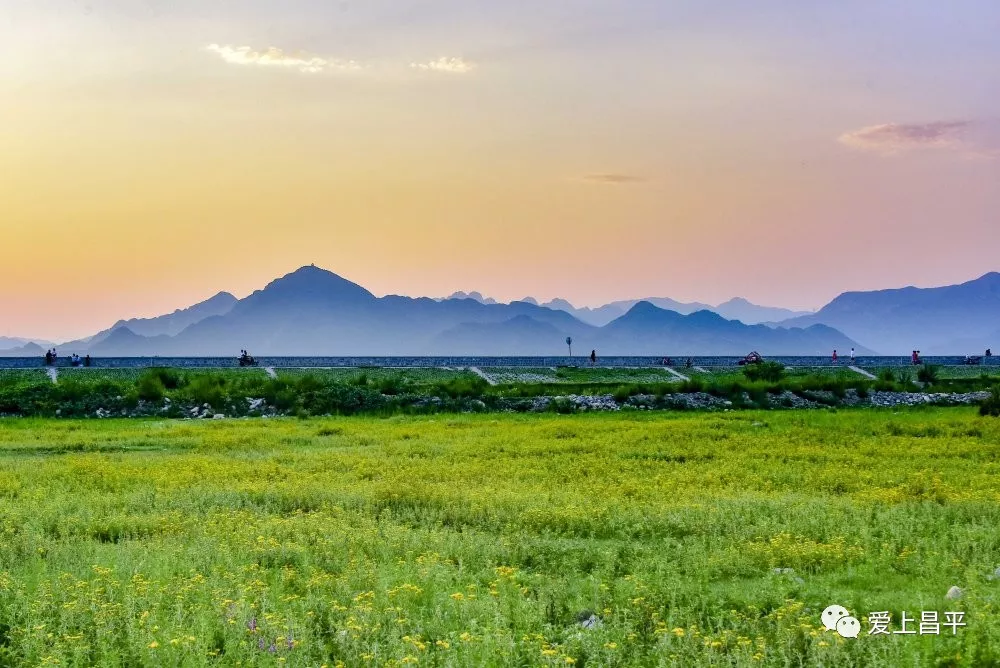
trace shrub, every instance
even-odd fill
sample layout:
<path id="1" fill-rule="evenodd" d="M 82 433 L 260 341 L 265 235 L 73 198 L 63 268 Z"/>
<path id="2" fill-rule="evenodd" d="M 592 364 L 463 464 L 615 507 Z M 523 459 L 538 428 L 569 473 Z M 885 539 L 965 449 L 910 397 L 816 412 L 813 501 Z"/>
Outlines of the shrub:
<path id="1" fill-rule="evenodd" d="M 158 379 L 161 385 L 168 390 L 175 390 L 183 384 L 183 378 L 177 370 L 168 368 L 150 368 L 141 375 L 139 381 L 141 383 L 145 379 L 149 377 Z"/>
<path id="2" fill-rule="evenodd" d="M 1000 417 L 1000 385 L 992 387 L 990 398 L 989 397 L 980 404 L 980 415 L 987 416 Z"/>
<path id="3" fill-rule="evenodd" d="M 556 397 L 548 404 L 548 410 L 554 412 L 562 414 L 576 413 L 576 406 L 573 401 L 565 397 Z"/>
<path id="4" fill-rule="evenodd" d="M 477 376 L 471 377 L 464 376 L 438 383 L 434 387 L 434 394 L 439 396 L 444 395 L 454 399 L 465 398 L 481 398 L 488 387 L 488 383 L 483 379 Z"/>
<path id="5" fill-rule="evenodd" d="M 775 383 L 779 381 L 784 377 L 785 373 L 784 365 L 780 363 L 772 361 L 767 361 L 748 365 L 743 368 L 743 372 L 746 378 L 752 382 L 763 381 Z"/>
<path id="6" fill-rule="evenodd" d="M 224 390 L 225 379 L 217 376 L 199 375 L 192 380 L 185 389 L 186 396 L 194 403 L 198 405 L 208 404 L 214 409 L 222 408 L 226 402 L 226 398 Z"/>
<path id="7" fill-rule="evenodd" d="M 918 381 L 927 384 L 931 384 L 936 383 L 939 377 L 940 369 L 937 365 L 926 365 L 918 370 L 917 377 Z"/>
<path id="8" fill-rule="evenodd" d="M 703 392 L 705 388 L 705 382 L 700 378 L 692 378 L 686 381 L 682 381 L 679 386 L 679 391 L 683 393 L 694 393 Z"/>
<path id="9" fill-rule="evenodd" d="M 880 371 L 878 375 L 878 380 L 883 383 L 887 383 L 891 384 L 896 381 L 896 377 L 892 369 L 885 368 Z"/>
<path id="10" fill-rule="evenodd" d="M 157 374 L 148 373 L 139 378 L 137 385 L 137 394 L 139 399 L 151 402 L 159 402 L 163 400 L 166 394 L 166 388 L 164 383 Z"/>
<path id="11" fill-rule="evenodd" d="M 402 378 L 398 375 L 392 375 L 384 378 L 379 384 L 379 391 L 385 395 L 397 395 L 402 393 L 404 388 L 404 383 Z"/>
<path id="12" fill-rule="evenodd" d="M 615 389 L 613 393 L 614 400 L 619 403 L 623 403 L 629 399 L 632 395 L 631 388 L 626 385 L 622 385 Z"/>

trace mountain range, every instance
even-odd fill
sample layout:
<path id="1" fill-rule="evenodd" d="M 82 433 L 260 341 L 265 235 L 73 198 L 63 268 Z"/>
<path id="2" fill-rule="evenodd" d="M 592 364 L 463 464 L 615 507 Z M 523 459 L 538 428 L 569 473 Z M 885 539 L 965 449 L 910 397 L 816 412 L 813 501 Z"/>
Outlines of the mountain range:
<path id="1" fill-rule="evenodd" d="M 734 299 L 714 307 L 659 298 L 614 302 L 595 309 L 577 309 L 563 299 L 540 304 L 530 297 L 504 305 L 477 293 L 456 293 L 445 299 L 416 298 L 393 295 L 377 297 L 362 287 L 324 269 L 308 265 L 276 280 L 241 300 L 224 291 L 203 302 L 156 318 L 122 320 L 90 337 L 60 345 L 60 352 L 110 356 L 229 356 L 244 348 L 259 356 L 341 355 L 346 356 L 564 355 L 568 336 L 579 354 L 595 348 L 601 355 L 741 355 L 755 349 L 766 355 L 825 355 L 854 348 L 859 356 L 872 353 L 905 355 L 917 348 L 925 355 L 966 354 L 1000 344 L 1000 273 L 991 273 L 962 285 L 844 293 L 818 311 L 805 315 Z M 22 344 L 0 351 L 0 356 L 34 356 L 45 352 L 39 343 L 10 338 L 3 341 Z"/>
<path id="2" fill-rule="evenodd" d="M 639 301 L 603 327 L 586 323 L 565 311 L 520 300 L 509 304 L 483 303 L 475 295 L 441 300 L 391 295 L 379 298 L 362 287 L 322 268 L 307 266 L 297 270 L 238 300 L 225 292 L 187 309 L 155 318 L 119 322 L 95 336 L 61 345 L 62 352 L 106 356 L 229 356 L 244 348 L 259 356 L 338 355 L 351 356 L 462 355 L 562 355 L 567 352 L 566 337 L 572 337 L 575 351 L 597 350 L 603 355 L 743 355 L 753 348 L 765 354 L 826 354 L 834 348 L 865 348 L 830 327 L 819 325 L 792 328 L 749 325 L 706 311 L 683 314 L 661 308 L 649 301 Z"/>
<path id="3" fill-rule="evenodd" d="M 1000 273 L 992 272 L 971 281 L 956 285 L 931 288 L 910 287 L 866 292 L 850 292 L 842 294 L 815 313 L 782 321 L 781 326 L 804 327 L 820 323 L 836 328 L 885 354 L 908 354 L 916 348 L 926 355 L 982 354 L 985 348 L 1000 348 Z"/>
<path id="4" fill-rule="evenodd" d="M 811 312 L 797 311 L 781 308 L 756 305 L 743 298 L 737 297 L 716 306 L 698 302 L 684 303 L 669 298 L 657 297 L 616 301 L 595 308 L 587 307 L 576 307 L 567 300 L 558 298 L 542 303 L 529 295 L 519 301 L 569 313 L 579 320 L 588 324 L 601 327 L 622 316 L 638 303 L 643 301 L 648 302 L 660 308 L 686 315 L 704 310 L 716 313 L 729 320 L 738 320 L 746 324 L 773 323 L 790 318 L 811 314 Z M 470 298 L 485 304 L 497 304 L 497 300 L 487 297 L 478 292 L 457 292 L 446 299 Z"/>

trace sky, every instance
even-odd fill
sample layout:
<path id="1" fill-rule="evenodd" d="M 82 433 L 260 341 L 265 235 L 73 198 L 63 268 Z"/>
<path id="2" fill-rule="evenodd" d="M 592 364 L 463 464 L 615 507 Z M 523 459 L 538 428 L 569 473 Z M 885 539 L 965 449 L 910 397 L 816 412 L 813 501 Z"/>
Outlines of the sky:
<path id="1" fill-rule="evenodd" d="M 316 263 L 381 294 L 436 296 L 474 289 L 500 300 L 561 297 L 582 306 L 650 295 L 717 304 L 738 294 L 760 304 L 816 309 L 843 291 L 957 283 L 1000 268 L 1000 4 L 992 0 L 843 0 L 835 3 L 723 0 L 506 0 L 4 0 L 0 5 L 0 334 L 63 340 L 93 333 L 122 318 L 156 316 L 227 290 L 241 297 L 302 265 Z"/>

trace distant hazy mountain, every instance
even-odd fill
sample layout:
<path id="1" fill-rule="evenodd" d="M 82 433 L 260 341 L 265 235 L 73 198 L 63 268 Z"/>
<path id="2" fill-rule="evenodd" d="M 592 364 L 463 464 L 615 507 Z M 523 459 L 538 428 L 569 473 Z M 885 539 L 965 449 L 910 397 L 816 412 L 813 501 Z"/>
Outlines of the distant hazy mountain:
<path id="1" fill-rule="evenodd" d="M 578 308 L 563 299 L 555 299 L 541 305 L 554 309 L 562 310 L 587 323 L 596 326 L 603 326 L 620 317 L 641 301 L 651 303 L 659 308 L 676 312 L 685 315 L 704 310 L 716 313 L 730 320 L 738 320 L 746 324 L 773 323 L 784 319 L 807 314 L 777 307 L 758 306 L 742 298 L 735 298 L 717 306 L 713 306 L 697 302 L 686 303 L 667 298 L 650 297 L 643 299 L 616 301 L 597 308 L 584 307 Z M 538 303 L 530 297 L 523 300 Z"/>
<path id="2" fill-rule="evenodd" d="M 174 336 L 193 324 L 212 316 L 228 313 L 238 301 L 233 295 L 227 292 L 220 292 L 207 300 L 183 309 L 178 309 L 171 313 L 151 318 L 120 320 L 109 328 L 86 338 L 62 343 L 61 347 L 76 352 L 83 350 L 97 352 L 115 349 L 115 344 L 124 350 L 146 345 L 138 342 L 126 345 L 127 335 L 112 340 L 112 346 L 103 345 L 117 330 L 127 329 L 129 334 L 147 338 L 153 338 L 161 336 Z"/>
<path id="3" fill-rule="evenodd" d="M 488 304 L 490 305 L 499 303 L 495 299 L 483 296 L 480 292 L 475 291 L 468 293 L 459 291 L 454 293 L 445 299 L 459 300 L 460 299 L 471 299 L 483 304 Z"/>
<path id="4" fill-rule="evenodd" d="M 518 315 L 511 319 L 497 323 L 462 323 L 439 334 L 432 343 L 432 349 L 448 355 L 491 356 L 543 355 L 561 355 L 566 335 L 564 331 L 549 323 L 539 321 L 527 315 Z"/>
<path id="5" fill-rule="evenodd" d="M 859 355 L 870 354 L 869 350 L 830 327 L 816 324 L 807 328 L 773 328 L 762 325 L 748 325 L 738 321 L 726 319 L 715 313 L 705 310 L 686 315 L 658 308 L 651 303 L 643 301 L 637 304 L 626 314 L 600 330 L 599 343 L 604 353 L 610 355 L 628 354 L 685 356 L 704 355 L 742 355 L 753 349 L 764 355 L 828 355 L 835 349 L 847 352 L 853 346 Z"/>
<path id="6" fill-rule="evenodd" d="M 107 336 L 97 340 L 85 350 L 91 355 L 110 356 L 141 356 L 162 354 L 157 351 L 169 349 L 172 339 L 166 335 L 147 337 L 136 334 L 129 327 L 121 326 L 110 331 Z"/>
<path id="7" fill-rule="evenodd" d="M 923 289 L 914 287 L 866 292 L 845 292 L 814 314 L 783 321 L 781 325 L 800 326 L 821 323 L 834 327 L 884 354 L 908 355 L 914 349 L 920 350 L 923 355 L 980 354 L 989 346 L 996 352 L 1000 347 L 1000 273 L 993 272 L 959 285 Z"/>
<path id="8" fill-rule="evenodd" d="M 46 346 L 49 348 L 56 344 L 50 341 L 42 339 L 36 339 L 17 337 L 12 337 L 0 336 L 0 351 L 20 347 L 30 343 L 34 343 L 40 346 Z"/>
<path id="9" fill-rule="evenodd" d="M 807 311 L 795 311 L 783 308 L 763 306 L 754 304 L 743 298 L 737 297 L 709 309 L 727 319 L 738 320 L 747 324 L 762 324 L 778 322 L 787 319 L 812 314 Z"/>
<path id="10" fill-rule="evenodd" d="M 33 342 L 30 342 L 24 345 L 13 348 L 0 350 L 0 357 L 30 357 L 44 355 L 47 349 Z"/>
<path id="11" fill-rule="evenodd" d="M 220 292 L 209 299 L 184 309 L 176 309 L 173 313 L 152 318 L 124 320 L 119 322 L 112 326 L 112 330 L 122 327 L 126 327 L 137 335 L 149 337 L 161 335 L 173 336 L 179 333 L 189 326 L 208 317 L 228 313 L 238 301 L 233 295 L 227 292 Z"/>
<path id="12" fill-rule="evenodd" d="M 566 336 L 572 336 L 575 350 L 598 349 L 600 354 L 744 354 L 754 348 L 765 354 L 826 354 L 835 347 L 861 347 L 830 328 L 780 329 L 747 325 L 704 312 L 684 316 L 643 301 L 603 328 L 582 322 L 565 311 L 520 301 L 509 304 L 487 304 L 473 298 L 439 300 L 393 296 L 378 298 L 364 288 L 330 272 L 312 266 L 302 268 L 272 282 L 218 314 L 195 321 L 174 336 L 164 333 L 148 336 L 135 332 L 131 323 L 122 323 L 71 351 L 101 356 L 235 355 L 242 348 L 257 356 L 338 355 L 564 355 Z M 148 331 L 165 331 L 163 326 Z"/>

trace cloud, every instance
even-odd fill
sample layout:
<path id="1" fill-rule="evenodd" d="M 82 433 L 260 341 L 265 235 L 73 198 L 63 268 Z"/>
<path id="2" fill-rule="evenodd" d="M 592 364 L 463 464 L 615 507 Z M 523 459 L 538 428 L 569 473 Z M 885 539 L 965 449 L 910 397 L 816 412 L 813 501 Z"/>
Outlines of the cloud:
<path id="1" fill-rule="evenodd" d="M 423 63 L 411 63 L 410 68 L 425 71 L 433 71 L 454 74 L 463 74 L 471 72 L 476 67 L 474 63 L 467 61 L 460 57 L 447 58 L 443 57 L 436 60 Z"/>
<path id="2" fill-rule="evenodd" d="M 206 49 L 219 55 L 225 62 L 238 65 L 252 65 L 256 66 L 295 69 L 305 73 L 318 73 L 328 71 L 355 71 L 363 69 L 361 65 L 352 60 L 345 61 L 325 58 L 299 53 L 287 52 L 279 48 L 271 47 L 263 51 L 256 51 L 247 46 L 234 47 L 229 45 L 210 44 Z"/>
<path id="3" fill-rule="evenodd" d="M 618 173 L 601 173 L 597 174 L 591 174 L 584 177 L 584 180 L 593 183 L 610 184 L 614 185 L 629 184 L 644 182 L 646 179 L 640 176 Z"/>
<path id="4" fill-rule="evenodd" d="M 892 155 L 911 150 L 926 149 L 969 151 L 974 149 L 967 139 L 968 132 L 973 125 L 972 121 L 938 121 L 924 124 L 903 124 L 889 123 L 865 127 L 858 130 L 843 134 L 838 138 L 839 142 L 854 149 Z"/>

